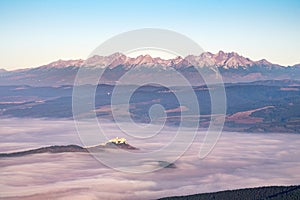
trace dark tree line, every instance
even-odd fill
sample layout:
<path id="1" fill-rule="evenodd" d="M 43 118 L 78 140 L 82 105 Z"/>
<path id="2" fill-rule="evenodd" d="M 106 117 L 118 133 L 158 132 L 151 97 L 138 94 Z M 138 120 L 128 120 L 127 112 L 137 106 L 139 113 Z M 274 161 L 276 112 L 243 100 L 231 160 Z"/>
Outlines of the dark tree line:
<path id="1" fill-rule="evenodd" d="M 198 194 L 186 196 L 182 196 L 172 197 L 161 198 L 160 200 L 300 200 L 300 185 L 298 186 L 275 186 L 265 187 L 253 188 L 233 190 L 224 191 L 212 193 Z"/>

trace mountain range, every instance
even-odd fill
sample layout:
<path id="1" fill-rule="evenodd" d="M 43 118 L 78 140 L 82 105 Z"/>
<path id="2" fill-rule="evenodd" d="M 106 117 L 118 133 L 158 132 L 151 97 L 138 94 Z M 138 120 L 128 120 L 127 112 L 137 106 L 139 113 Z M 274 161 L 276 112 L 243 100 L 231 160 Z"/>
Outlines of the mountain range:
<path id="1" fill-rule="evenodd" d="M 254 61 L 248 58 L 242 56 L 235 52 L 227 53 L 220 51 L 215 54 L 209 52 L 205 52 L 199 55 L 190 55 L 184 58 L 178 57 L 171 59 L 162 59 L 158 57 L 154 58 L 149 55 L 141 55 L 135 58 L 132 58 L 120 53 L 116 53 L 108 56 L 103 56 L 95 55 L 85 60 L 80 59 L 76 60 L 60 60 L 41 66 L 35 68 L 21 69 L 12 71 L 0 70 L 0 85 L 17 85 L 48 86 L 72 85 L 79 69 L 81 67 L 90 72 L 87 76 L 96 76 L 97 72 L 104 72 L 101 83 L 112 84 L 116 83 L 120 77 L 130 70 L 130 75 L 133 79 L 137 77 L 148 77 L 160 75 L 167 76 L 171 76 L 169 72 L 173 70 L 179 71 L 182 74 L 194 85 L 203 85 L 202 77 L 195 75 L 198 69 L 206 73 L 210 76 L 215 76 L 215 70 L 217 67 L 222 77 L 224 82 L 230 83 L 241 82 L 246 82 L 262 80 L 282 80 L 286 79 L 295 80 L 300 80 L 300 64 L 292 66 L 283 66 L 272 63 L 264 59 L 258 61 Z M 91 79 L 96 77 L 85 77 Z M 176 80 L 174 84 L 176 85 Z"/>

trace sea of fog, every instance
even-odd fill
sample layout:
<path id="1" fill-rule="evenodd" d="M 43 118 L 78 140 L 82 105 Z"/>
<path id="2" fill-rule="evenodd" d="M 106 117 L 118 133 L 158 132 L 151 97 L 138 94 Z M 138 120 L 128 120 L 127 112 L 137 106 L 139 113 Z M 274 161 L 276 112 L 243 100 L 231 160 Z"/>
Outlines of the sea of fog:
<path id="1" fill-rule="evenodd" d="M 159 170 L 142 173 L 132 173 L 115 170 L 102 163 L 90 154 L 84 153 L 66 153 L 52 154 L 48 153 L 6 158 L 0 158 L 0 198 L 17 199 L 130 199 L 155 199 L 160 197 L 209 192 L 231 189 L 272 185 L 292 185 L 300 183 L 300 134 L 264 134 L 223 132 L 212 152 L 203 159 L 199 159 L 198 155 L 205 133 L 200 130 L 194 141 L 185 153 L 175 162 L 176 168 L 163 168 Z M 0 152 L 15 152 L 45 146 L 74 144 L 83 145 L 77 132 L 74 122 L 70 120 L 21 119 L 0 119 Z M 127 138 L 127 142 L 145 152 L 151 152 L 164 147 L 173 138 L 177 127 L 164 127 L 159 135 L 153 135 L 145 133 L 147 137 L 138 137 L 138 132 L 131 136 L 126 136 L 111 122 L 101 122 L 100 126 L 108 139 L 118 136 Z M 81 124 L 81 128 L 88 130 L 85 134 L 91 133 L 91 141 L 87 141 L 88 145 L 95 145 L 105 141 L 97 140 L 97 134 L 94 123 L 88 121 Z M 188 128 L 185 134 L 190 134 Z"/>

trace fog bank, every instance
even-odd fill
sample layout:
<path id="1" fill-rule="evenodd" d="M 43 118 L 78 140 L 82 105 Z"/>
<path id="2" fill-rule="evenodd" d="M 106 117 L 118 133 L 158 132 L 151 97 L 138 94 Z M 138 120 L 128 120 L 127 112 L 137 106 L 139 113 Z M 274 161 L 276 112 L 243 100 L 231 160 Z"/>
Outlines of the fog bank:
<path id="1" fill-rule="evenodd" d="M 166 196 L 183 195 L 231 189 L 272 185 L 291 185 L 300 183 L 300 135 L 294 134 L 253 134 L 224 132 L 210 155 L 200 161 L 198 157 L 199 150 L 204 134 L 200 132 L 186 153 L 175 162 L 177 168 L 165 168 L 151 173 L 136 174 L 120 172 L 105 166 L 89 154 L 81 153 L 42 154 L 20 157 L 0 158 L 0 198 L 17 199 L 39 199 L 44 198 L 57 199 L 153 199 Z M 0 152 L 11 152 L 52 145 L 75 144 L 82 145 L 78 135 L 73 121 L 30 119 L 1 119 L 0 134 Z M 151 151 L 164 146 L 174 136 L 174 127 L 163 128 L 163 133 L 152 138 L 142 140 L 132 137 L 127 137 L 129 143 L 141 149 Z M 108 138 L 124 135 L 110 122 L 106 122 L 102 125 Z M 86 122 L 87 127 L 95 126 Z M 103 141 L 94 141 L 98 143 Z"/>

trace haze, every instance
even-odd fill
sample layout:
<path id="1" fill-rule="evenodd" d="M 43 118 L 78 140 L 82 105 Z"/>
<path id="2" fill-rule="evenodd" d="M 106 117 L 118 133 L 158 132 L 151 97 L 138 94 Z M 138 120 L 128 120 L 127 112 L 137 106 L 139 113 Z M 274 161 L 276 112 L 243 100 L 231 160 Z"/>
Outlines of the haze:
<path id="1" fill-rule="evenodd" d="M 74 199 L 155 199 L 159 197 L 190 194 L 248 187 L 253 187 L 271 185 L 287 185 L 298 184 L 300 180 L 299 170 L 300 164 L 299 134 L 265 134 L 224 132 L 215 148 L 209 156 L 202 160 L 197 157 L 203 136 L 203 132 L 200 132 L 195 141 L 186 153 L 180 159 L 175 162 L 177 168 L 166 168 L 154 172 L 143 174 L 122 173 L 106 167 L 91 156 L 83 153 L 39 154 L 20 157 L 0 158 L 0 198 L 23 199 L 35 199 L 48 198 L 63 199 L 67 198 Z M 0 133 L 0 152 L 10 152 L 57 144 L 77 144 L 82 145 L 78 137 L 73 121 L 67 120 L 21 119 L 16 118 L 12 119 L 1 119 Z M 164 145 L 170 138 L 174 132 L 174 127 L 167 127 L 159 138 L 148 142 L 141 142 L 136 139 L 128 139 L 129 143 L 137 147 L 145 149 L 151 149 L 155 146 Z M 102 126 L 106 132 L 107 136 L 113 136 L 120 135 L 120 131 L 111 123 L 107 121 Z"/>

